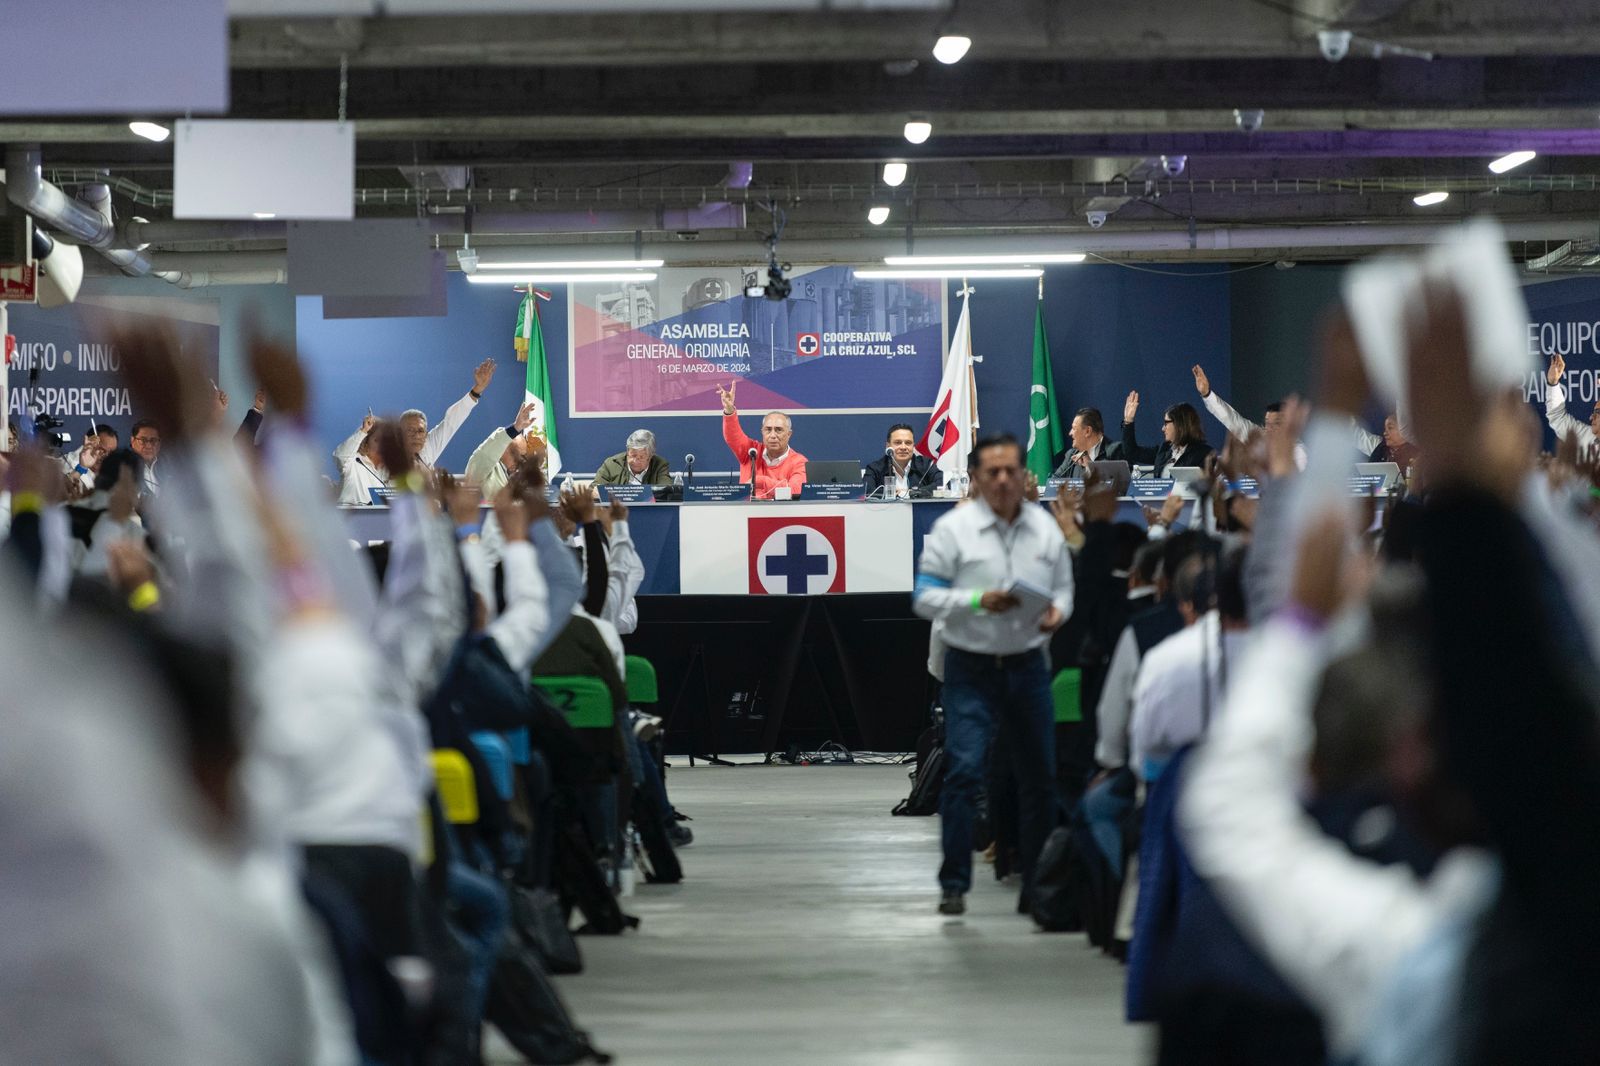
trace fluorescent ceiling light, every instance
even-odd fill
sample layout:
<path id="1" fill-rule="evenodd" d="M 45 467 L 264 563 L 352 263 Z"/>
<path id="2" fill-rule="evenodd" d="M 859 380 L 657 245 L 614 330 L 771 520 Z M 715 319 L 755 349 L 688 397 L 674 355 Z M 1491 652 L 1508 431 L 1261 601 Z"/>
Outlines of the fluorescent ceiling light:
<path id="1" fill-rule="evenodd" d="M 276 218 L 276 212 L 267 211 L 252 212 L 252 218 L 259 220 L 268 220 Z"/>
<path id="2" fill-rule="evenodd" d="M 1430 206 L 1441 203 L 1448 199 L 1449 195 L 1448 191 L 1434 191 L 1418 195 L 1413 198 L 1413 202 L 1418 206 Z"/>
<path id="3" fill-rule="evenodd" d="M 1489 163 L 1488 168 L 1495 173 L 1504 173 L 1535 158 L 1537 152 L 1530 150 L 1520 150 L 1505 155 Z"/>
<path id="4" fill-rule="evenodd" d="M 928 266 L 944 266 L 966 264 L 992 266 L 1008 265 L 1061 264 L 1082 263 L 1086 257 L 1084 253 L 1059 252 L 1055 253 L 955 255 L 944 256 L 928 255 L 886 256 L 883 261 L 886 265 L 907 267 Z"/>
<path id="5" fill-rule="evenodd" d="M 867 279 L 917 279 L 966 278 L 1040 278 L 1044 271 L 1040 269 L 965 269 L 956 267 L 937 269 L 856 269 L 852 271 L 853 277 Z"/>
<path id="6" fill-rule="evenodd" d="M 484 274 L 480 272 L 467 276 L 468 283 L 483 284 L 556 284 L 578 282 L 602 282 L 653 281 L 658 276 L 652 272 L 584 273 L 534 274 Z"/>
<path id="7" fill-rule="evenodd" d="M 882 180 L 885 185 L 892 187 L 898 187 L 903 183 L 907 175 L 908 168 L 906 162 L 893 161 L 884 163 L 882 173 Z"/>
<path id="8" fill-rule="evenodd" d="M 879 205 L 869 207 L 868 216 L 869 223 L 875 226 L 883 224 L 889 218 L 890 210 L 889 206 Z"/>
<path id="9" fill-rule="evenodd" d="M 932 132 L 932 123 L 925 120 L 913 119 L 906 122 L 903 129 L 905 139 L 912 144 L 921 144 L 928 140 Z"/>
<path id="10" fill-rule="evenodd" d="M 545 261 L 479 262 L 479 270 L 585 270 L 589 269 L 604 270 L 614 270 L 640 268 L 658 268 L 664 265 L 664 260 L 658 259 L 644 260 Z"/>
<path id="11" fill-rule="evenodd" d="M 156 123 L 144 121 L 131 121 L 128 125 L 131 132 L 150 141 L 160 142 L 167 140 L 171 132 L 170 128 Z"/>
<path id="12" fill-rule="evenodd" d="M 936 59 L 943 64 L 950 65 L 959 62 L 967 53 L 972 43 L 970 37 L 956 34 L 944 34 L 939 37 L 933 47 L 933 54 Z"/>

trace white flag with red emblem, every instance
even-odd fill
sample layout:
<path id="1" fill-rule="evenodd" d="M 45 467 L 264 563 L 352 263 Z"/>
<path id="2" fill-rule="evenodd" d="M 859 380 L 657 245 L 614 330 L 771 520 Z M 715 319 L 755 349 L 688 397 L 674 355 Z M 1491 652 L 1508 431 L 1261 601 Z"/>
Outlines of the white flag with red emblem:
<path id="1" fill-rule="evenodd" d="M 954 335 L 950 344 L 932 415 L 918 444 L 918 451 L 933 460 L 943 473 L 948 485 L 954 476 L 966 474 L 969 456 L 979 424 L 976 393 L 972 369 L 972 353 L 968 301 L 972 289 L 964 287 L 960 292 L 962 305 Z"/>

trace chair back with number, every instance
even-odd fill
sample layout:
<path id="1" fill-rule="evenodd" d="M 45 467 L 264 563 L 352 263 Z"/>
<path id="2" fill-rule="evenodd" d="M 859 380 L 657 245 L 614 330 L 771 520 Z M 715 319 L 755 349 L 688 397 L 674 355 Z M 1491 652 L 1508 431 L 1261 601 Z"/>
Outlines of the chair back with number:
<path id="1" fill-rule="evenodd" d="M 656 672 L 650 661 L 642 656 L 628 655 L 625 659 L 626 674 L 625 682 L 629 703 L 636 706 L 656 703 L 659 699 Z"/>
<path id="2" fill-rule="evenodd" d="M 564 716 L 574 729 L 612 729 L 615 718 L 611 693 L 605 683 L 594 677 L 578 675 L 534 676 L 532 681 Z"/>
<path id="3" fill-rule="evenodd" d="M 1077 668 L 1069 668 L 1058 671 L 1051 683 L 1051 692 L 1054 711 L 1054 720 L 1057 724 L 1070 723 L 1078 723 L 1082 721 L 1081 697 L 1081 671 Z"/>
<path id="4" fill-rule="evenodd" d="M 506 739 L 496 732 L 480 731 L 471 734 L 471 739 L 489 770 L 491 781 L 498 796 L 504 800 L 511 800 L 513 793 L 513 756 L 511 748 Z"/>
<path id="5" fill-rule="evenodd" d="M 478 820 L 478 804 L 471 765 L 461 752 L 451 749 L 435 749 L 432 753 L 432 762 L 437 790 L 448 821 L 455 824 L 472 824 Z"/>

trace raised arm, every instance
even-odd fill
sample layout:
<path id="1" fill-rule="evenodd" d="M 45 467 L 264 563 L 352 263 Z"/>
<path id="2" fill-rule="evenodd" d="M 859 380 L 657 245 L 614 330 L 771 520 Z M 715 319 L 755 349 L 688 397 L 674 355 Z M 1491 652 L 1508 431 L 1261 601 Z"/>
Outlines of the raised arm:
<path id="1" fill-rule="evenodd" d="M 1547 421 L 1559 439 L 1580 435 L 1585 425 L 1566 412 L 1566 395 L 1564 387 L 1559 383 L 1565 371 L 1565 363 L 1563 357 L 1558 354 L 1553 356 L 1546 374 L 1547 387 L 1546 396 L 1546 407 Z"/>
<path id="2" fill-rule="evenodd" d="M 1137 391 L 1131 391 L 1125 403 L 1122 426 L 1122 442 L 1130 464 L 1149 465 L 1155 462 L 1159 450 L 1154 447 L 1141 447 L 1137 442 L 1135 435 L 1135 419 L 1139 404 L 1139 396 Z"/>

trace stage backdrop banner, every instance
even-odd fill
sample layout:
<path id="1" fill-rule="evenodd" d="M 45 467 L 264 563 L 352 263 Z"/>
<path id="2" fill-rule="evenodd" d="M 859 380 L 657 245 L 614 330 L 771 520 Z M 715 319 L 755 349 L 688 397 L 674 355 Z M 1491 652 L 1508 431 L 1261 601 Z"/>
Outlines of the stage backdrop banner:
<path id="1" fill-rule="evenodd" d="M 749 505 L 713 504 L 682 506 L 679 525 L 680 589 L 683 594 L 773 595 L 872 592 L 910 592 L 913 584 L 913 539 L 911 506 L 906 504 L 874 504 L 818 505 L 774 503 Z"/>
<path id="2" fill-rule="evenodd" d="M 9 316 L 10 330 L 18 341 L 11 363 L 5 413 L 21 422 L 41 413 L 61 418 L 73 449 L 78 446 L 91 421 L 116 427 L 126 447 L 132 424 L 143 412 L 136 411 L 120 374 L 120 355 L 105 339 L 114 324 L 172 326 L 184 351 L 195 356 L 212 382 L 217 381 L 220 350 L 220 302 L 214 299 L 152 296 L 81 295 L 75 303 L 49 310 L 30 305 L 12 305 Z M 234 424 L 249 408 L 253 397 L 230 397 L 229 421 Z"/>
<path id="3" fill-rule="evenodd" d="M 737 381 L 739 408 L 752 412 L 774 409 L 821 414 L 858 414 L 927 411 L 938 386 L 945 342 L 944 317 L 945 286 L 941 280 L 854 280 L 849 267 L 799 268 L 790 272 L 792 295 L 780 301 L 744 296 L 745 286 L 765 284 L 765 269 L 662 269 L 653 282 L 569 284 L 569 415 L 576 417 L 704 415 L 721 411 L 714 387 Z"/>

